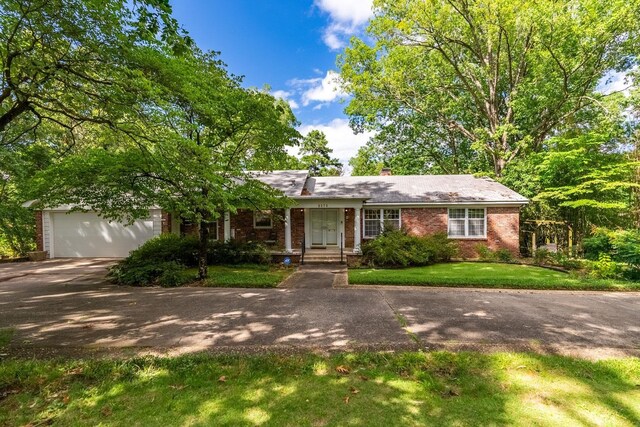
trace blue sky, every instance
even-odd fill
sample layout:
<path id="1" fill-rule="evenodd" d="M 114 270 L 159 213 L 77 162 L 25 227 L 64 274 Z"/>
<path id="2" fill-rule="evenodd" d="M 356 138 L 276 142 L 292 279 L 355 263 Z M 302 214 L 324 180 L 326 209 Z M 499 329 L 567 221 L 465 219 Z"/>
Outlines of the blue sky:
<path id="1" fill-rule="evenodd" d="M 288 101 L 301 124 L 299 130 L 304 134 L 315 128 L 326 133 L 330 145 L 336 155 L 345 163 L 371 135 L 367 134 L 354 135 L 343 112 L 345 95 L 339 92 L 334 81 L 337 69 L 336 58 L 352 35 L 361 34 L 371 14 L 371 0 L 235 0 L 231 1 L 211 0 L 172 0 L 174 15 L 202 49 L 220 51 L 220 56 L 233 74 L 244 76 L 244 85 L 257 87 L 270 86 L 273 94 Z"/>

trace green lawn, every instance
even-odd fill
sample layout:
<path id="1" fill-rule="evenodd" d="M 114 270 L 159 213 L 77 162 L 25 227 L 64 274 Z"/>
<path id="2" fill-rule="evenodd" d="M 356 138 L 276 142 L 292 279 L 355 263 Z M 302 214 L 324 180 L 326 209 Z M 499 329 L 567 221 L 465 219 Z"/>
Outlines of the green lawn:
<path id="1" fill-rule="evenodd" d="M 239 265 L 237 266 L 210 266 L 208 271 L 209 277 L 205 282 L 205 286 L 217 287 L 267 288 L 275 287 L 293 272 L 293 268 L 283 268 L 265 265 Z M 191 269 L 186 273 L 196 276 L 197 269 Z"/>
<path id="2" fill-rule="evenodd" d="M 640 290 L 640 283 L 609 280 L 582 279 L 566 273 L 540 267 L 516 264 L 485 263 L 470 262 L 436 264 L 431 266 L 399 269 L 349 269 L 349 284 L 406 285 L 445 286 L 530 289 L 608 290 Z"/>
<path id="3" fill-rule="evenodd" d="M 44 361 L 30 360 L 8 360 L 0 364 L 0 425 L 127 425 L 131 426 L 204 425 L 231 426 L 254 425 L 292 426 L 352 425 L 442 425 L 447 426 L 478 425 L 604 425 L 631 426 L 640 424 L 640 360 L 632 358 L 594 362 L 555 356 L 501 353 L 491 354 L 434 352 L 397 354 L 381 353 L 344 354 L 327 357 L 314 355 L 278 356 L 187 356 L 176 358 L 140 358 L 125 360 Z"/>

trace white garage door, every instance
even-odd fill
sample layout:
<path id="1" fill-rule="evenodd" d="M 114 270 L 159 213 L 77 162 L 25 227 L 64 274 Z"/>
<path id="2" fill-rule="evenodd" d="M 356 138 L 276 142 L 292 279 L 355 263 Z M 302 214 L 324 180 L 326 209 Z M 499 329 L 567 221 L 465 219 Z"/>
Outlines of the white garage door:
<path id="1" fill-rule="evenodd" d="M 129 226 L 116 222 L 110 222 L 93 213 L 72 212 L 74 213 L 52 212 L 50 216 L 50 255 L 57 258 L 64 257 L 126 257 L 131 250 L 135 249 L 154 236 L 154 222 L 153 218 L 137 221 Z"/>

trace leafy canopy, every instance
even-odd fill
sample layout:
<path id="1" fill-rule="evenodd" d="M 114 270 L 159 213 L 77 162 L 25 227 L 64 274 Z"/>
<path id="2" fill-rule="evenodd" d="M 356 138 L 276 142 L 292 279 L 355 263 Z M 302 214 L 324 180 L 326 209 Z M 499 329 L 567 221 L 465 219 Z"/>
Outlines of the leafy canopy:
<path id="1" fill-rule="evenodd" d="M 443 170 L 457 172 L 480 158 L 499 177 L 508 164 L 532 151 L 539 151 L 547 137 L 571 121 L 577 112 L 597 102 L 603 96 L 594 92 L 601 77 L 611 70 L 629 70 L 634 64 L 631 52 L 637 42 L 638 19 L 638 2 L 622 0 L 521 1 L 501 0 L 410 0 L 402 2 L 379 0 L 374 3 L 376 13 L 368 29 L 368 39 L 354 38 L 339 60 L 346 90 L 354 95 L 346 109 L 354 129 L 378 129 L 391 145 L 411 144 L 415 140 L 415 149 Z"/>

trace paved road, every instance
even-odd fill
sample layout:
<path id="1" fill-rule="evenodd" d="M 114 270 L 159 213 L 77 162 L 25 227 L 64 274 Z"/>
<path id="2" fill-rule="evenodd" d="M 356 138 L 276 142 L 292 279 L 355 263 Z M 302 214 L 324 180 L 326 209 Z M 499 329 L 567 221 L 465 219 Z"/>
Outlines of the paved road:
<path id="1" fill-rule="evenodd" d="M 302 282 L 300 287 L 257 290 L 185 288 L 175 289 L 118 287 L 104 282 L 104 275 L 108 260 L 78 260 L 0 265 L 0 328 L 13 327 L 16 332 L 11 346 L 25 350 L 51 349 L 84 351 L 88 348 L 124 348 L 169 350 L 175 353 L 209 350 L 282 348 L 291 349 L 309 348 L 334 349 L 363 348 L 472 348 L 537 349 L 545 351 L 590 353 L 594 351 L 617 355 L 640 354 L 640 293 L 595 293 L 492 291 L 412 288 L 306 288 Z"/>

